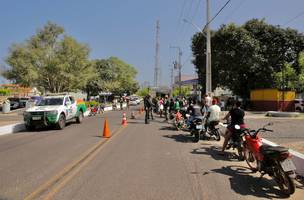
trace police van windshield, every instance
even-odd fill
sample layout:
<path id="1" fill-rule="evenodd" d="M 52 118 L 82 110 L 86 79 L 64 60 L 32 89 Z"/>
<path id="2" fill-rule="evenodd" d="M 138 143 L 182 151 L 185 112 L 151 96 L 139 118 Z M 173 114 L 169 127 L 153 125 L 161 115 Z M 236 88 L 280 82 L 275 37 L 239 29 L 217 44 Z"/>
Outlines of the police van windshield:
<path id="1" fill-rule="evenodd" d="M 40 103 L 37 105 L 40 106 L 55 105 L 63 105 L 63 98 L 44 98 L 46 99 L 42 99 Z"/>

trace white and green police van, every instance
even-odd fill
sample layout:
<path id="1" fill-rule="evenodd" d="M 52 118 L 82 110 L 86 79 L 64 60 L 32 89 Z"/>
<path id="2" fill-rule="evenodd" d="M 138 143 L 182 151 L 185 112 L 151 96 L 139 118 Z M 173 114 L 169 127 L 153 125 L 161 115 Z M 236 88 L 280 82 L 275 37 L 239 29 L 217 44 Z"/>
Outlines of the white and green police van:
<path id="1" fill-rule="evenodd" d="M 86 111 L 86 107 L 83 101 L 77 103 L 73 96 L 67 95 L 59 95 L 55 96 L 46 96 L 42 98 L 41 102 L 37 105 L 31 108 L 27 109 L 24 113 L 24 121 L 25 125 L 28 130 L 32 130 L 37 127 L 46 126 L 53 126 L 59 129 L 63 129 L 65 126 L 67 121 L 76 120 L 77 123 L 81 123 L 84 116 L 84 112 Z"/>

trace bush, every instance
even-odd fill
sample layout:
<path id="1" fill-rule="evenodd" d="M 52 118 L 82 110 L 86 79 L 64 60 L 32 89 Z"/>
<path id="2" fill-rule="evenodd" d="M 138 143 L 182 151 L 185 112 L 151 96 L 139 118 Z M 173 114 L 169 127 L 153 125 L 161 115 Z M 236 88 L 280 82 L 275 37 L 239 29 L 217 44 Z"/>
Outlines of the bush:
<path id="1" fill-rule="evenodd" d="M 138 96 L 144 97 L 150 93 L 150 89 L 148 88 L 144 88 L 140 90 L 136 93 Z"/>
<path id="2" fill-rule="evenodd" d="M 9 96 L 11 94 L 11 90 L 7 89 L 0 89 L 0 96 Z"/>
<path id="3" fill-rule="evenodd" d="M 91 107 L 98 106 L 101 104 L 99 102 L 95 101 L 88 101 L 90 102 L 86 101 L 85 103 L 86 107 Z"/>

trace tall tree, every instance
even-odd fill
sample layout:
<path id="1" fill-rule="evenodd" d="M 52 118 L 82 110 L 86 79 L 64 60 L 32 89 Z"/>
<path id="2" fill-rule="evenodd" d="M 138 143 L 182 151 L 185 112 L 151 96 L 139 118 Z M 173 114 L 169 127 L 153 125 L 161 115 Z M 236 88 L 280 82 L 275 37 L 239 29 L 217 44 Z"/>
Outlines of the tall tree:
<path id="1" fill-rule="evenodd" d="M 249 97 L 250 89 L 265 88 L 270 88 L 276 85 L 274 73 L 279 72 L 287 61 L 298 74 L 301 69 L 297 59 L 300 51 L 304 50 L 304 39 L 303 34 L 299 33 L 295 30 L 289 29 L 284 29 L 278 26 L 269 25 L 263 20 L 252 19 L 241 26 L 233 24 L 223 25 L 216 31 L 212 32 L 212 71 L 213 89 L 217 86 L 228 88 L 236 94 L 246 98 Z M 192 39 L 192 49 L 194 57 L 193 63 L 194 63 L 198 72 L 202 84 L 204 87 L 205 77 L 205 47 L 206 41 L 203 34 L 197 32 Z"/>
<path id="2" fill-rule="evenodd" d="M 35 86 L 41 89 L 52 92 L 58 92 L 82 89 L 93 75 L 93 71 L 89 61 L 88 62 L 89 48 L 85 45 L 81 44 L 71 37 L 64 34 L 64 29 L 54 23 L 48 22 L 42 29 L 38 30 L 36 34 L 22 44 L 13 45 L 6 60 L 7 64 L 12 68 L 3 73 L 6 78 L 24 86 Z"/>
<path id="3" fill-rule="evenodd" d="M 111 57 L 107 59 L 98 59 L 93 61 L 93 65 L 96 72 L 96 76 L 92 79 L 88 83 L 86 88 L 88 93 L 90 93 L 93 95 L 97 95 L 101 91 L 106 91 L 111 92 L 118 95 L 125 93 L 133 94 L 139 89 L 138 84 L 135 79 L 137 72 L 135 68 L 116 57 Z"/>

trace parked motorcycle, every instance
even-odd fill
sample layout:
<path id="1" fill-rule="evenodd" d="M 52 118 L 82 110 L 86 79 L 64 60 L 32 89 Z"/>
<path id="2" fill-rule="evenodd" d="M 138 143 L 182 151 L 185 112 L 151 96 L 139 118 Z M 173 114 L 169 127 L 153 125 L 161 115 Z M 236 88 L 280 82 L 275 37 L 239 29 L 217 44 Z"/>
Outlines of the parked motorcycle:
<path id="1" fill-rule="evenodd" d="M 270 123 L 257 130 L 253 130 L 245 129 L 241 130 L 244 134 L 245 141 L 244 142 L 244 156 L 247 163 L 250 168 L 254 171 L 259 171 L 264 177 L 265 173 L 274 178 L 277 183 L 283 194 L 289 196 L 295 192 L 294 178 L 296 177 L 295 172 L 296 168 L 291 158 L 292 155 L 289 152 L 287 148 L 280 146 L 272 146 L 264 145 L 260 136 L 259 135 L 260 132 L 274 132 L 265 127 L 272 125 L 272 123 Z"/>
<path id="2" fill-rule="evenodd" d="M 90 110 L 89 116 L 96 116 L 97 112 L 97 107 L 91 107 Z"/>
<path id="3" fill-rule="evenodd" d="M 244 161 L 243 146 L 244 139 L 243 137 L 244 133 L 242 132 L 245 128 L 245 125 L 236 125 L 237 128 L 234 127 L 234 129 L 229 131 L 233 131 L 231 137 L 228 142 L 226 150 L 232 148 L 233 150 L 235 149 L 237 150 L 238 160 L 242 161 L 243 159 Z M 230 119 L 228 119 L 226 123 L 223 123 L 227 125 L 230 124 Z"/>
<path id="4" fill-rule="evenodd" d="M 174 125 L 176 129 L 176 130 L 180 130 L 185 127 L 185 121 L 181 113 L 178 111 L 175 115 Z"/>
<path id="5" fill-rule="evenodd" d="M 201 137 L 201 135 L 204 130 L 204 117 L 202 116 L 198 116 L 194 118 L 191 125 L 190 130 L 191 135 L 195 136 L 194 137 L 193 142 L 199 142 L 199 141 Z"/>
<path id="6" fill-rule="evenodd" d="M 219 123 L 217 120 L 216 122 L 212 122 L 208 125 L 206 130 L 202 132 L 202 138 L 205 139 L 205 138 L 209 140 L 212 138 L 216 140 L 216 141 L 220 141 L 221 137 L 220 135 L 221 135 L 220 131 L 218 127 L 216 127 Z"/>

